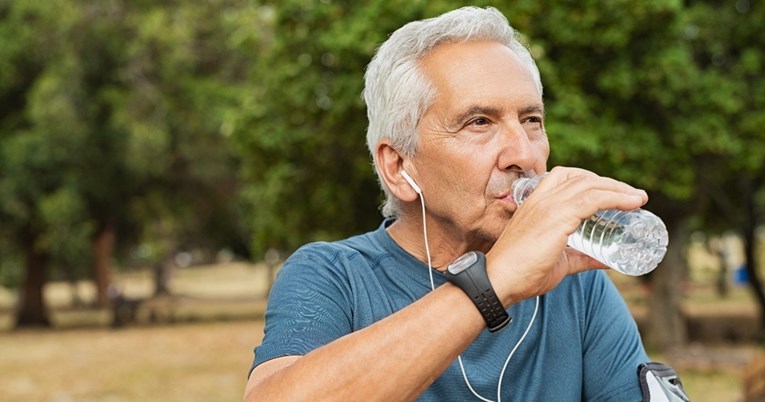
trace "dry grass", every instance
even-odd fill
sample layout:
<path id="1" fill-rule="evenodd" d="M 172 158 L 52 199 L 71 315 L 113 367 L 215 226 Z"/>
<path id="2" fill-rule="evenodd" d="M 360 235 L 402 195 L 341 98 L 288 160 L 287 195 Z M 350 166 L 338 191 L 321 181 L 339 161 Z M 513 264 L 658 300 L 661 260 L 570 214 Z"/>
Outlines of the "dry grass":
<path id="1" fill-rule="evenodd" d="M 54 309 L 53 319 L 59 329 L 12 332 L 1 330 L 10 326 L 10 316 L 0 314 L 0 398 L 3 402 L 28 401 L 115 401 L 240 401 L 246 375 L 252 359 L 252 348 L 261 341 L 263 322 L 256 318 L 262 312 L 266 269 L 243 264 L 229 264 L 224 266 L 196 267 L 176 271 L 173 277 L 172 291 L 187 296 L 174 311 L 180 323 L 150 326 L 145 323 L 116 330 L 108 329 L 109 311 L 73 310 L 66 307 L 71 301 L 70 287 L 64 284 L 51 284 L 46 289 L 46 297 Z M 680 355 L 650 356 L 655 360 L 666 362 L 677 368 L 689 394 L 695 402 L 742 401 L 741 362 L 762 349 L 748 346 L 721 348 L 700 347 L 690 351 L 704 357 L 716 356 L 723 361 L 737 361 L 730 365 L 698 364 L 699 359 L 689 360 Z M 143 272 L 122 273 L 116 278 L 131 297 L 145 297 L 151 295 L 150 274 Z M 721 307 L 752 308 L 745 291 L 740 289 L 723 303 L 711 296 L 693 294 L 692 304 Z M 641 288 L 621 277 L 615 277 L 630 305 L 641 305 Z M 13 295 L 0 288 L 0 308 L 7 309 L 13 304 Z M 86 301 L 92 298 L 92 284 L 82 283 L 77 286 Z"/>
<path id="2" fill-rule="evenodd" d="M 262 338 L 262 320 L 250 321 L 216 322 L 163 326 L 126 328 L 121 330 L 87 329 L 52 331 L 26 331 L 0 334 L 0 388 L 4 402 L 57 401 L 168 401 L 240 401 L 244 387 L 246 374 L 252 359 L 252 349 Z M 741 400 L 740 368 L 725 367 L 717 369 L 681 369 L 681 376 L 692 399 L 696 402 L 732 402 Z M 651 356 L 657 360 L 668 361 L 662 356 Z"/>
<path id="3" fill-rule="evenodd" d="M 111 312 L 103 309 L 72 309 L 72 287 L 63 283 L 52 283 L 46 286 L 45 294 L 56 330 L 29 330 L 9 332 L 12 322 L 11 312 L 15 297 L 12 292 L 0 288 L 0 398 L 3 402 L 20 401 L 241 401 L 247 372 L 252 361 L 252 350 L 262 337 L 262 321 L 256 318 L 262 314 L 265 293 L 266 271 L 264 267 L 238 263 L 178 269 L 173 273 L 171 291 L 182 296 L 173 308 L 174 320 L 180 324 L 146 325 L 146 321 L 118 330 L 109 329 Z M 143 271 L 119 273 L 115 279 L 129 298 L 147 298 L 152 294 L 151 274 Z M 81 282 L 76 285 L 80 296 L 87 304 L 94 299 L 93 283 Z"/>
<path id="4" fill-rule="evenodd" d="M 54 331 L 28 331 L 0 334 L 0 389 L 5 402 L 56 401 L 240 401 L 244 387 L 246 375 L 252 360 L 252 347 L 259 343 L 262 336 L 262 321 L 227 322 L 153 327 L 128 328 L 120 330 L 98 329 Z"/>
<path id="5" fill-rule="evenodd" d="M 699 371 L 692 369 L 680 372 L 681 379 L 690 399 L 695 402 L 743 402 L 743 388 L 741 382 L 741 370 L 726 369 L 713 371 Z"/>

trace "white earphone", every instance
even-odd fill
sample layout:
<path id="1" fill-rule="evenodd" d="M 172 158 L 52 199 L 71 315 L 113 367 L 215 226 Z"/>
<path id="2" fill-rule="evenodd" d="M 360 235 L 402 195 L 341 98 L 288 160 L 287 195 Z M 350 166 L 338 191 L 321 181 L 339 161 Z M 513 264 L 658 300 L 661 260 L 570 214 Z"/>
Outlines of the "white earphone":
<path id="1" fill-rule="evenodd" d="M 425 203 L 421 188 L 415 182 L 407 172 L 402 169 L 401 174 L 407 182 L 420 197 L 422 209 L 423 235 L 428 267 L 431 290 L 435 290 L 432 263 L 428 240 L 427 227 L 425 216 Z M 530 321 L 524 332 L 507 357 L 500 373 L 497 385 L 497 398 L 496 402 L 501 402 L 501 391 L 503 379 L 510 360 L 528 334 L 534 322 L 538 312 L 540 301 L 539 295 L 537 296 L 534 311 Z M 460 354 L 458 358 L 459 365 L 465 382 L 472 394 L 478 399 L 485 402 L 495 402 L 478 394 L 469 382 L 462 359 Z"/>
<path id="2" fill-rule="evenodd" d="M 401 173 L 404 178 L 407 182 L 414 190 L 417 194 L 422 194 L 422 190 L 421 189 L 414 181 L 411 177 L 406 171 L 402 170 Z"/>

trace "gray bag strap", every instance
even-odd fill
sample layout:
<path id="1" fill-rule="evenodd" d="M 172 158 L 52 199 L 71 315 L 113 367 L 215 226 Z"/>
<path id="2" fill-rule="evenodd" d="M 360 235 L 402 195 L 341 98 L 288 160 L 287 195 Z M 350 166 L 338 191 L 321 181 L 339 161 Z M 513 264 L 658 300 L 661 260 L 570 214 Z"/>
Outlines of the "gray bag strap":
<path id="1" fill-rule="evenodd" d="M 652 362 L 645 364 L 641 364 L 638 368 L 638 374 L 644 402 L 688 402 L 690 401 L 675 370 L 668 366 L 657 362 Z"/>

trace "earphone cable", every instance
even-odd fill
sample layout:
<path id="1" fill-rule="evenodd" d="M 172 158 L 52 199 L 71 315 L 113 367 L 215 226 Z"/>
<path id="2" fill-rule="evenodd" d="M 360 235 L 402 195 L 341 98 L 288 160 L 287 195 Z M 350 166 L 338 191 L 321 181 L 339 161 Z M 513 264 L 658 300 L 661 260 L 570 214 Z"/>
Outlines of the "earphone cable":
<path id="1" fill-rule="evenodd" d="M 501 389 L 502 381 L 510 360 L 513 355 L 524 340 L 529 332 L 536 318 L 539 306 L 539 297 L 537 295 L 534 312 L 527 328 L 506 359 L 500 374 L 497 386 L 497 402 L 501 402 Z M 418 192 L 421 203 L 422 211 L 423 233 L 425 250 L 428 264 L 428 268 L 431 290 L 435 290 L 432 263 L 428 240 L 426 218 L 426 212 L 424 199 L 422 192 Z M 463 377 L 467 386 L 473 395 L 480 400 L 486 402 L 494 402 L 482 396 L 475 391 L 469 381 L 460 354 L 458 360 Z"/>

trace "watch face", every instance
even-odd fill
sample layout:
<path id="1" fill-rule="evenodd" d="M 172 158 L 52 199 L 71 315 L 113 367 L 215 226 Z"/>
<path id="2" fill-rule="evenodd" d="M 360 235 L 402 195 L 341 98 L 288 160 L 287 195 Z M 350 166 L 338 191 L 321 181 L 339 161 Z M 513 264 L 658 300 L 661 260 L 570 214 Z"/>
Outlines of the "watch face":
<path id="1" fill-rule="evenodd" d="M 471 251 L 459 257 L 450 264 L 447 269 L 451 274 L 456 275 L 460 273 L 471 266 L 477 262 L 478 256 L 475 252 Z"/>

